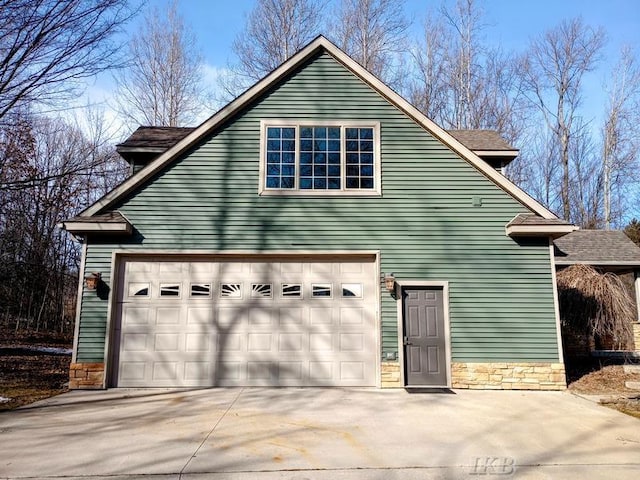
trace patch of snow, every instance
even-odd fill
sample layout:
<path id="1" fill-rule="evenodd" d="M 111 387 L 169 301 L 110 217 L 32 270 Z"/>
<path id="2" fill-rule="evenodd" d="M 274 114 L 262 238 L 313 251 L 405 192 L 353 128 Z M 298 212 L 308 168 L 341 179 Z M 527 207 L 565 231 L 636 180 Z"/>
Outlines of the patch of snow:
<path id="1" fill-rule="evenodd" d="M 7 403 L 12 400 L 9 398 L 0 396 L 0 404 L 5 403 Z"/>
<path id="2" fill-rule="evenodd" d="M 19 348 L 46 353 L 65 355 L 72 355 L 72 349 L 67 348 L 55 347 L 33 346 L 21 346 L 17 348 Z"/>

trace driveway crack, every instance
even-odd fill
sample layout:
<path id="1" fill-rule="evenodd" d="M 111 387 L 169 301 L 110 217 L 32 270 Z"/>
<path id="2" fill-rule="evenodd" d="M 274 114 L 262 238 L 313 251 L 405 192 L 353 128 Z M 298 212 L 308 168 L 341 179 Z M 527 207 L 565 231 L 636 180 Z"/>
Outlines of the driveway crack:
<path id="1" fill-rule="evenodd" d="M 179 479 L 181 479 L 186 469 L 192 460 L 196 457 L 198 453 L 211 436 L 223 419 L 227 416 L 228 412 L 232 409 L 243 392 L 245 388 L 241 388 L 236 396 L 227 408 L 223 414 L 217 421 L 202 441 L 198 446 L 194 452 L 189 458 L 181 470 L 180 469 Z"/>

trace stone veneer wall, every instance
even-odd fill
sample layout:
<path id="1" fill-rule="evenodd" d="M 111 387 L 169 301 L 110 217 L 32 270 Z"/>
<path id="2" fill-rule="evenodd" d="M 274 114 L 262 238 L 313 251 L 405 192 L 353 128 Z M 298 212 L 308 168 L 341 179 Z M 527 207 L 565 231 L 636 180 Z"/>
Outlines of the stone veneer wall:
<path id="1" fill-rule="evenodd" d="M 564 363 L 534 363 L 526 362 L 522 363 L 501 362 L 497 363 L 452 363 L 452 388 L 527 390 L 562 390 L 566 388 L 566 378 Z"/>
<path id="2" fill-rule="evenodd" d="M 634 350 L 639 351 L 640 351 L 640 323 L 633 323 L 632 326 L 633 331 L 634 347 L 633 345 Z"/>
<path id="3" fill-rule="evenodd" d="M 498 362 L 500 363 L 453 363 L 451 367 L 452 381 L 452 388 L 469 389 L 538 390 L 562 390 L 566 388 L 566 380 L 564 364 L 560 363 L 529 363 Z M 381 362 L 381 388 L 403 388 L 401 381 L 401 368 L 399 362 Z"/>
<path id="4" fill-rule="evenodd" d="M 69 389 L 100 389 L 104 388 L 104 363 L 72 363 L 70 366 L 70 370 Z"/>

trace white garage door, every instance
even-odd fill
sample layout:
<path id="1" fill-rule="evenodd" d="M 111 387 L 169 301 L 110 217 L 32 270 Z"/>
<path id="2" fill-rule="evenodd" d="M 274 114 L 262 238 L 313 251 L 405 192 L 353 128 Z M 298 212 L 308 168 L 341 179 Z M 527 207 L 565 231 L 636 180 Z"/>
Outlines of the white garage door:
<path id="1" fill-rule="evenodd" d="M 290 259 L 262 261 L 212 261 L 192 259 L 176 261 L 126 260 L 121 277 L 117 358 L 117 385 L 123 387 L 198 386 L 322 386 L 376 386 L 377 344 L 377 277 L 374 260 L 333 258 L 329 261 Z"/>

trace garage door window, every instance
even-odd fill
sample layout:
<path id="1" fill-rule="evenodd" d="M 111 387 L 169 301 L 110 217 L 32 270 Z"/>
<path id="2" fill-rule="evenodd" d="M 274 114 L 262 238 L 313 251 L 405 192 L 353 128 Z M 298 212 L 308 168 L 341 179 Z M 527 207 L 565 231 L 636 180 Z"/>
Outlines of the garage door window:
<path id="1" fill-rule="evenodd" d="M 302 298 L 302 284 L 281 284 L 281 293 L 282 297 Z"/>
<path id="2" fill-rule="evenodd" d="M 129 283 L 128 297 L 150 297 L 150 287 L 149 283 Z"/>
<path id="3" fill-rule="evenodd" d="M 198 284 L 191 284 L 191 288 L 190 293 L 191 297 L 210 297 L 211 291 L 211 284 L 196 283 Z"/>
<path id="4" fill-rule="evenodd" d="M 332 294 L 332 285 L 329 283 L 323 283 L 321 284 L 312 284 L 312 296 L 315 297 L 327 298 L 331 298 Z"/>
<path id="5" fill-rule="evenodd" d="M 343 283 L 342 286 L 342 297 L 351 298 L 362 298 L 362 293 L 363 291 L 362 284 L 356 283 Z"/>
<path id="6" fill-rule="evenodd" d="M 251 294 L 253 298 L 272 298 L 272 284 L 252 284 L 252 290 Z"/>
<path id="7" fill-rule="evenodd" d="M 226 298 L 242 298 L 241 284 L 237 283 L 222 283 L 220 289 L 220 296 Z"/>
<path id="8" fill-rule="evenodd" d="M 180 284 L 170 284 L 166 283 L 164 284 L 160 283 L 160 297 L 180 297 Z"/>

